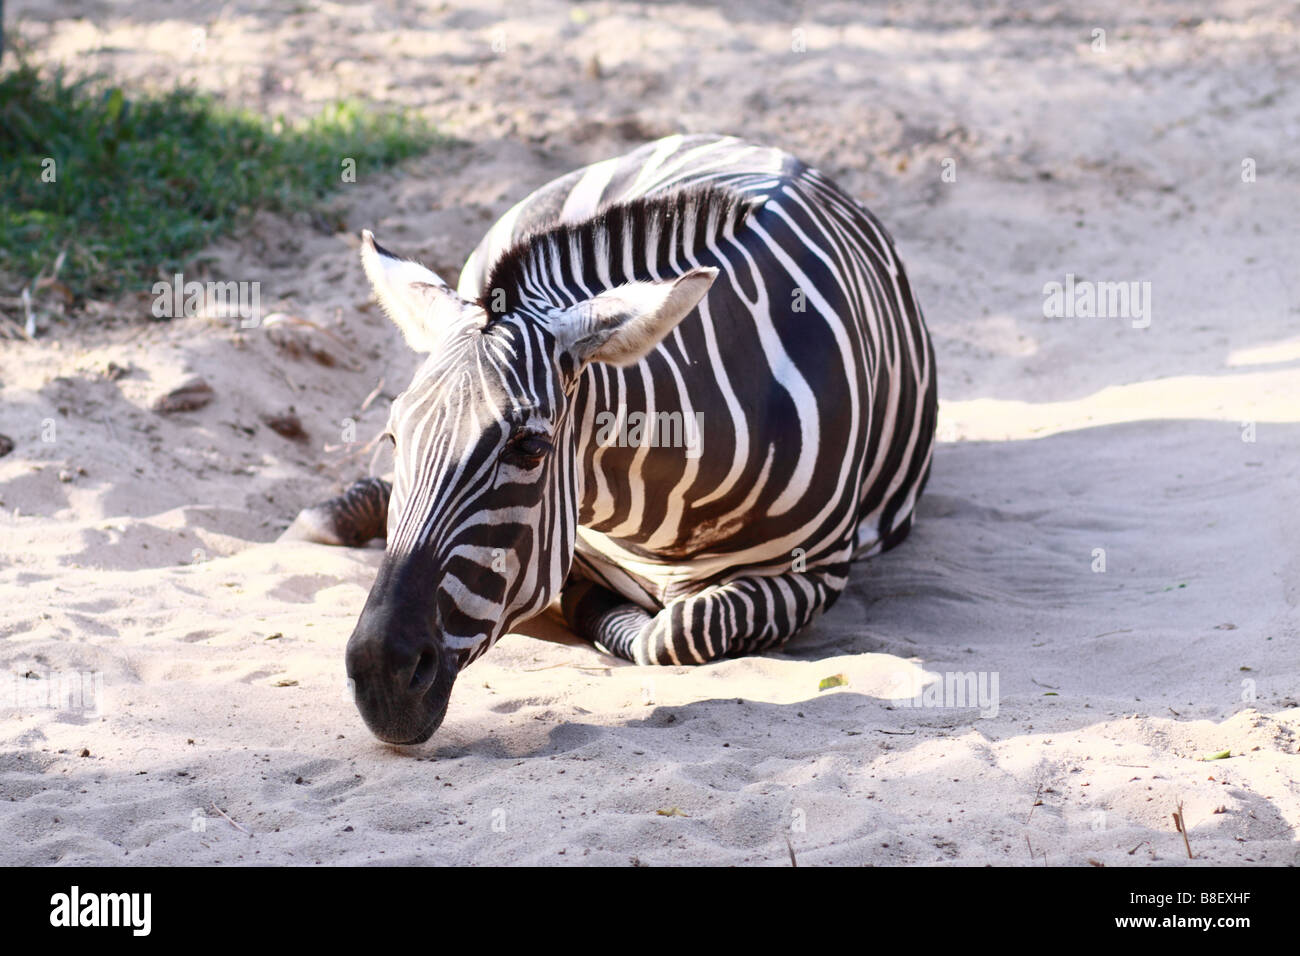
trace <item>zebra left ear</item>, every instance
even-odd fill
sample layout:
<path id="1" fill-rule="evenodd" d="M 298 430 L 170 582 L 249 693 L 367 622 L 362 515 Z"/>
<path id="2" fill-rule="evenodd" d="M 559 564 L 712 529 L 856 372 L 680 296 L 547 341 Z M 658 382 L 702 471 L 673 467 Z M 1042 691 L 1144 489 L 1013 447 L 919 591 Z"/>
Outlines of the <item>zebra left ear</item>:
<path id="1" fill-rule="evenodd" d="M 718 268 L 699 267 L 667 280 L 640 281 L 623 284 L 576 305 L 563 314 L 560 336 L 567 349 L 582 362 L 601 362 L 621 366 L 633 365 L 651 352 L 702 300 L 718 275 Z"/>
<path id="2" fill-rule="evenodd" d="M 433 272 L 417 262 L 400 258 L 377 244 L 369 229 L 362 232 L 361 255 L 364 270 L 383 309 L 402 332 L 408 344 L 417 352 L 430 352 L 450 327 L 475 317 L 467 314 L 474 307 L 461 298 Z"/>

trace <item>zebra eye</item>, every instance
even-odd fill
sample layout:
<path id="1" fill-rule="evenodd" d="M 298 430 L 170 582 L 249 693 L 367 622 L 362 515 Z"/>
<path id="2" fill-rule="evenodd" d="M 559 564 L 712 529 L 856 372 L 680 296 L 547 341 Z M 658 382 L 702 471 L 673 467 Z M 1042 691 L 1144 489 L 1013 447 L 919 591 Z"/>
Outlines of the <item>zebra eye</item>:
<path id="1" fill-rule="evenodd" d="M 502 453 L 502 458 L 515 465 L 528 468 L 534 467 L 541 463 L 543 458 L 552 451 L 553 445 L 543 436 L 535 433 L 521 432 L 512 436 Z"/>

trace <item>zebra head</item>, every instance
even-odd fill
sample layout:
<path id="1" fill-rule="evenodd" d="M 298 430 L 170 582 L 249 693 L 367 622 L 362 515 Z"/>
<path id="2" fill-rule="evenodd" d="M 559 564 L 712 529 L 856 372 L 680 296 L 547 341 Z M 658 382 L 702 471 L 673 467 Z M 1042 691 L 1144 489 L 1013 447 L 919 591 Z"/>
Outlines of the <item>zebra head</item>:
<path id="1" fill-rule="evenodd" d="M 558 593 L 573 559 L 580 478 L 575 464 L 577 436 L 569 407 L 583 369 L 593 361 L 627 366 L 647 355 L 706 294 L 718 270 L 692 267 L 665 279 L 630 282 L 589 294 L 516 296 L 503 311 L 493 311 L 490 297 L 475 303 L 462 298 L 426 267 L 388 253 L 365 232 L 361 259 L 378 299 L 414 350 L 428 355 L 407 388 L 393 404 L 387 431 L 395 446 L 386 556 L 347 647 L 346 664 L 360 712 L 375 736 L 401 745 L 426 741 L 442 722 L 457 673 L 518 623 L 542 611 Z"/>

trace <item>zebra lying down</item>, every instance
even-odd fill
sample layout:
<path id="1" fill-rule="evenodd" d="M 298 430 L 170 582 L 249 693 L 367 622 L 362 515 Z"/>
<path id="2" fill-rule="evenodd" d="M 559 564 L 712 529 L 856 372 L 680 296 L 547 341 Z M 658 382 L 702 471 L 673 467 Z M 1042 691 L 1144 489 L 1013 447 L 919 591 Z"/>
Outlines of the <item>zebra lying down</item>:
<path id="1" fill-rule="evenodd" d="M 386 555 L 346 651 L 358 708 L 377 737 L 393 743 L 421 743 L 441 725 L 457 674 L 513 627 L 544 610 L 557 595 L 571 629 L 604 651 L 643 664 L 692 664 L 779 647 L 838 598 L 854 558 L 883 551 L 905 538 L 929 470 L 936 416 L 935 367 L 928 331 L 890 237 L 874 216 L 816 171 L 786 153 L 728 138 L 677 135 L 569 174 L 535 191 L 496 223 L 469 258 L 455 292 L 428 269 L 390 253 L 364 233 L 361 259 L 379 301 L 425 362 L 392 407 L 386 433 L 395 445 L 393 484 L 371 478 L 299 517 L 299 532 L 316 540 L 355 545 L 386 532 Z M 685 439 L 660 443 L 653 423 L 686 422 Z"/>

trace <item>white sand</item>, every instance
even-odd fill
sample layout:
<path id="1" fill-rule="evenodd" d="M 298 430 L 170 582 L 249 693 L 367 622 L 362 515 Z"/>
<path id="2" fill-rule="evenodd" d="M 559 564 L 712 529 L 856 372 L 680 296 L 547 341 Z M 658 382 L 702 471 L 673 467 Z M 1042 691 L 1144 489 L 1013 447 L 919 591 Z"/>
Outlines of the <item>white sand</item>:
<path id="1" fill-rule="evenodd" d="M 33 345 L 0 343 L 0 430 L 18 444 L 0 463 L 0 655 L 6 680 L 0 722 L 0 863 L 788 863 L 787 837 L 802 864 L 1187 864 L 1171 815 L 1182 801 L 1196 863 L 1296 863 L 1299 816 L 1297 601 L 1300 597 L 1300 369 L 1296 29 L 1262 4 L 1222 3 L 1202 22 L 1177 3 L 1109 3 L 1086 19 L 1065 5 L 994 6 L 974 17 L 937 2 L 862 15 L 853 4 L 811 5 L 800 23 L 773 4 L 676 5 L 535 3 L 503 20 L 486 1 L 410 15 L 393 1 L 282 15 L 249 0 L 194 4 L 190 19 L 156 1 L 94 4 L 9 2 L 6 26 L 43 60 L 104 67 L 138 82 L 192 81 L 254 106 L 296 114 L 337 95 L 366 94 L 419 109 L 467 143 L 347 187 L 338 202 L 339 235 L 261 215 L 212 251 L 211 276 L 263 282 L 263 304 L 330 330 L 300 333 L 343 359 L 334 369 L 283 354 L 268 331 L 210 318 L 147 325 L 148 295 L 104 308 L 131 323 L 54 325 Z M 894 232 L 934 333 L 941 373 L 941 443 L 917 530 L 903 547 L 860 567 L 839 604 L 785 653 L 691 669 L 634 668 L 575 644 L 549 619 L 507 639 L 459 679 L 445 725 L 428 745 L 398 751 L 373 741 L 343 691 L 343 648 L 381 554 L 273 541 L 297 510 L 365 472 L 362 452 L 414 365 L 369 299 L 352 238 L 362 226 L 451 279 L 487 225 L 513 201 L 551 176 L 675 130 L 732 132 L 798 152 L 868 202 Z M 1066 278 L 1152 283 L 1152 319 L 1043 317 L 1043 285 Z M 921 683 L 968 671 L 998 680 L 998 707 L 900 705 Z M 34 707 L 32 689 L 82 672 L 99 675 L 101 710 Z M 150 402 L 195 375 L 215 388 L 214 403 L 197 413 L 159 417 Z M 292 405 L 310 438 L 297 445 L 261 423 Z M 101 376 L 109 360 L 134 370 L 118 382 Z M 207 29 L 201 54 L 186 54 L 196 25 Z M 848 685 L 819 693 L 819 680 L 838 673 Z M 1094 27 L 1107 30 L 1104 54 L 1089 46 Z M 957 182 L 941 181 L 943 159 L 956 160 Z M 1246 157 L 1257 161 L 1257 182 L 1241 182 Z"/>

